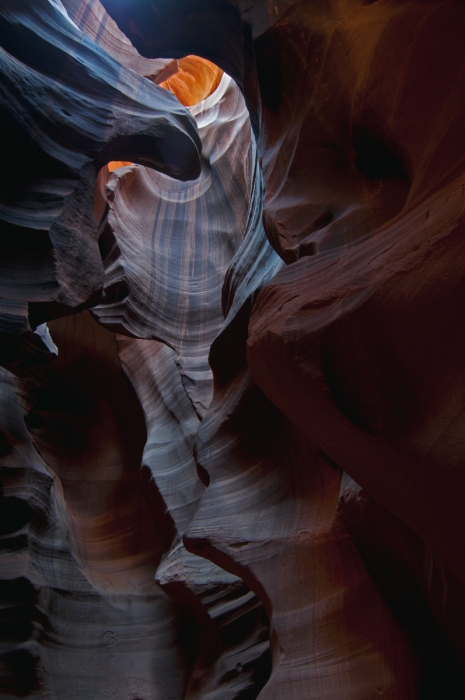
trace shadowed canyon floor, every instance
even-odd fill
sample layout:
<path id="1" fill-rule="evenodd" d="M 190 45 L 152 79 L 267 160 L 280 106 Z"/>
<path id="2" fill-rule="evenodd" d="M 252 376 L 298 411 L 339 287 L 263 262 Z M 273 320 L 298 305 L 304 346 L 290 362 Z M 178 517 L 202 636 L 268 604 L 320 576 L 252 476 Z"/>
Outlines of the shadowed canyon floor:
<path id="1" fill-rule="evenodd" d="M 45 700 L 434 700 L 465 698 L 465 559 L 463 495 L 465 491 L 465 280 L 464 4 L 459 0 L 73 0 L 5 0 L 0 7 L 0 115 L 6 150 L 0 184 L 0 697 Z"/>

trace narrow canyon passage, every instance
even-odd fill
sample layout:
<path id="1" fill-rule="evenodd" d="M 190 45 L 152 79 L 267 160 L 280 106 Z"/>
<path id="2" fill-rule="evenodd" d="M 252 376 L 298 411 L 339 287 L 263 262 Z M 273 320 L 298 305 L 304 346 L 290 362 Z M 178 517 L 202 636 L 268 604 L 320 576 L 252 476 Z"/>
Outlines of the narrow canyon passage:
<path id="1" fill-rule="evenodd" d="M 5 0 L 0 9 L 0 110 L 6 153 L 0 189 L 0 697 L 57 700 L 434 700 L 465 695 L 463 512 L 465 295 L 463 93 L 465 9 L 460 0 L 274 0 L 35 0 Z"/>

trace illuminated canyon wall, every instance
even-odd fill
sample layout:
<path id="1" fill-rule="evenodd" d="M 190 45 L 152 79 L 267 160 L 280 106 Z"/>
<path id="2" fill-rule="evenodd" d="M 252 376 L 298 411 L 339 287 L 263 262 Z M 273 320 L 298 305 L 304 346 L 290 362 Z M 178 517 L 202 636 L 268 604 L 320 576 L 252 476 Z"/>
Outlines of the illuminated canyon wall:
<path id="1" fill-rule="evenodd" d="M 465 7 L 460 0 L 248 0 L 4 0 L 0 8 L 0 113 L 5 146 L 0 188 L 0 697 L 57 700 L 433 700 L 465 697 L 464 417 L 465 297 L 465 96 L 463 91 Z"/>

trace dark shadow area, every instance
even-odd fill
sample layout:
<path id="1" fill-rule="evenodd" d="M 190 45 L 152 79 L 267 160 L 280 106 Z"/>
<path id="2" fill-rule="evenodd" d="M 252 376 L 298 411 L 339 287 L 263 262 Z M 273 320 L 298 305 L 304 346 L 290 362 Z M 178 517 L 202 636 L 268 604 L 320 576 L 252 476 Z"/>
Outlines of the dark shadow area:
<path id="1" fill-rule="evenodd" d="M 36 660 L 28 650 L 16 650 L 7 653 L 0 656 L 0 695 L 19 697 L 25 697 L 35 691 L 38 691 L 40 687 L 36 671 Z"/>
<path id="2" fill-rule="evenodd" d="M 419 676 L 418 700 L 460 700 L 465 697 L 465 662 L 458 655 L 435 616 L 420 581 L 424 578 L 422 550 L 425 546 L 412 531 L 362 491 L 362 498 L 345 505 L 341 511 L 341 516 L 347 529 L 353 538 L 365 564 L 377 587 L 390 609 L 394 618 L 407 635 L 417 664 Z M 433 595 L 439 599 L 443 596 L 437 589 Z M 451 590 L 448 595 L 453 599 L 454 595 Z M 434 582 L 426 585 L 435 587 Z"/>

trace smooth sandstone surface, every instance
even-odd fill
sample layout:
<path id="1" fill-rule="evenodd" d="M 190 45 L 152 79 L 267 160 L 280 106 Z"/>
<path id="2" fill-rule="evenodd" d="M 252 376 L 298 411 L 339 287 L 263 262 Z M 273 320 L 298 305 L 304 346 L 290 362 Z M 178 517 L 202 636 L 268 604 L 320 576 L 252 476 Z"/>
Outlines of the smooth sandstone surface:
<path id="1" fill-rule="evenodd" d="M 118 159 L 144 162 L 182 179 L 196 178 L 199 172 L 199 141 L 193 120 L 169 93 L 123 67 L 81 33 L 60 4 L 44 1 L 35 3 L 3 2 L 0 26 L 1 38 L 1 93 L 2 125 L 6 146 L 5 158 L 12 166 L 3 174 L 1 189 L 2 253 L 1 271 L 2 331 L 12 334 L 31 330 L 27 309 L 37 325 L 52 314 L 49 303 L 73 308 L 99 296 L 103 281 L 103 269 L 97 243 L 97 227 L 93 216 L 94 184 L 97 170 L 109 161 Z"/>
<path id="2" fill-rule="evenodd" d="M 0 696 L 76 700 L 425 700 L 462 697 L 465 692 L 465 586 L 463 497 L 464 216 L 464 5 L 458 0 L 314 0 L 65 0 L 4 3 L 0 9 L 0 111 L 8 151 L 0 184 L 0 478 Z"/>
<path id="3" fill-rule="evenodd" d="M 215 93 L 191 109 L 197 123 L 202 141 L 202 173 L 194 183 L 176 183 L 163 174 L 138 166 L 115 171 L 106 186 L 108 210 L 101 224 L 100 246 L 106 271 L 103 302 L 91 311 L 101 323 L 112 330 L 141 338 L 157 338 L 174 349 L 185 387 L 199 415 L 203 417 L 208 407 L 213 389 L 208 357 L 210 346 L 222 325 L 221 289 L 226 271 L 240 244 L 248 223 L 247 218 L 255 201 L 254 188 L 258 188 L 259 176 L 255 174 L 257 156 L 251 142 L 250 126 L 243 100 L 237 87 L 229 77 L 224 75 Z M 146 313 L 152 304 L 157 313 Z"/>

